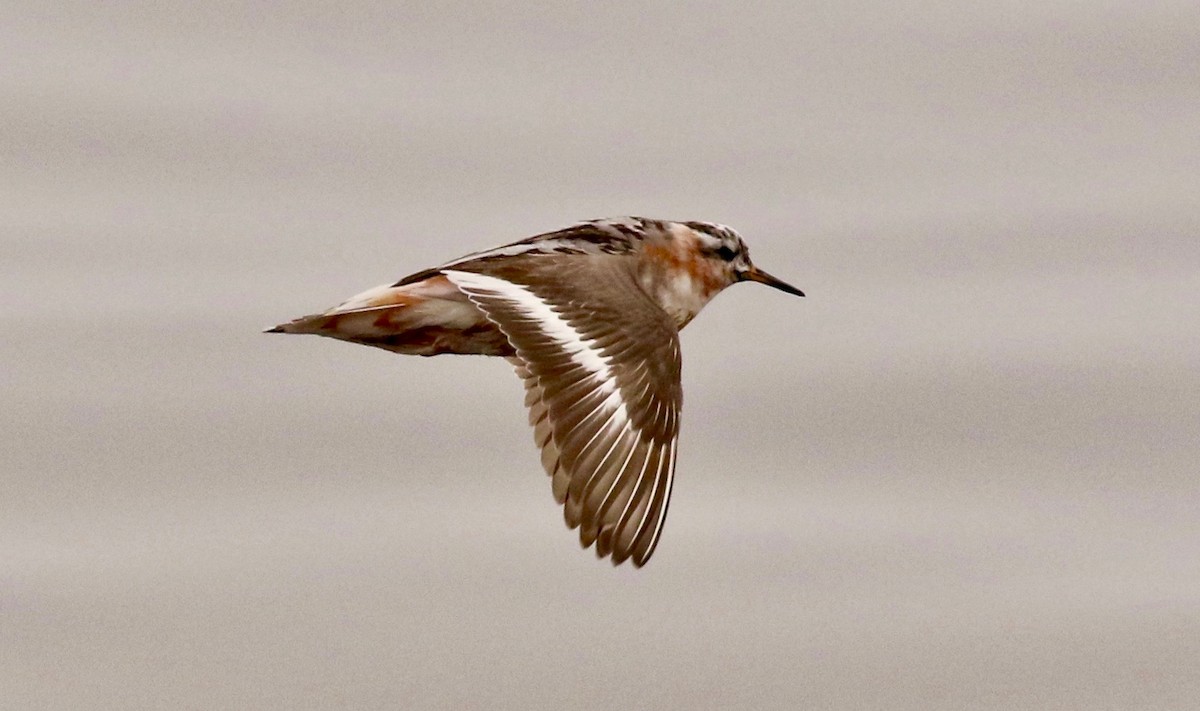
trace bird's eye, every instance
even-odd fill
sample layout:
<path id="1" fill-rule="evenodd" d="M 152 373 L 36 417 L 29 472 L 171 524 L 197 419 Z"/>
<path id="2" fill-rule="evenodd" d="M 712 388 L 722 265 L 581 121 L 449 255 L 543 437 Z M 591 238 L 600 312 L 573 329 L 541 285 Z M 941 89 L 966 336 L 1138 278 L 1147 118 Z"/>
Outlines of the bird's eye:
<path id="1" fill-rule="evenodd" d="M 732 261 L 737 253 L 732 247 L 723 244 L 715 250 L 717 256 L 726 261 Z"/>

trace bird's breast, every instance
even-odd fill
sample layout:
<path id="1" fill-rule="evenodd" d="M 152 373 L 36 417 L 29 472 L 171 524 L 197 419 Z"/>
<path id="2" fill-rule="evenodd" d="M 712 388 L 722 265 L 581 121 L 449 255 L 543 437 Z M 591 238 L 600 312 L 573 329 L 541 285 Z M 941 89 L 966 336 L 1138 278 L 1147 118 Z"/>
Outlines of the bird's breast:
<path id="1" fill-rule="evenodd" d="M 724 285 L 720 278 L 708 264 L 669 246 L 652 246 L 645 250 L 641 280 L 642 286 L 661 308 L 673 318 L 678 329 L 686 326 Z"/>

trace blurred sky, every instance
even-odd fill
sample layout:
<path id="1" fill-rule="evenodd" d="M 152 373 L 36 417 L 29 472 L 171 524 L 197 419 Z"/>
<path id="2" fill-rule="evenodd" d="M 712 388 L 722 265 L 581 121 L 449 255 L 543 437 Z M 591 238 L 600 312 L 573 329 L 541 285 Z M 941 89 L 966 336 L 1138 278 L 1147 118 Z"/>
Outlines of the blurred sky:
<path id="1" fill-rule="evenodd" d="M 746 3 L 368 3 L 21 3 L 0 8 L 0 383 L 0 695 L 16 708 L 658 708 L 1117 709 L 1190 707 L 1200 695 L 1200 296 L 1200 8 L 1194 2 Z M 643 570 L 598 563 L 563 526 L 524 420 L 521 385 L 503 360 L 405 358 L 321 339 L 263 336 L 261 329 L 462 254 L 584 219 L 623 214 L 726 222 L 746 236 L 758 265 L 806 290 L 805 301 L 748 285 L 725 292 L 683 333 L 686 404 L 675 492 L 664 538 Z"/>

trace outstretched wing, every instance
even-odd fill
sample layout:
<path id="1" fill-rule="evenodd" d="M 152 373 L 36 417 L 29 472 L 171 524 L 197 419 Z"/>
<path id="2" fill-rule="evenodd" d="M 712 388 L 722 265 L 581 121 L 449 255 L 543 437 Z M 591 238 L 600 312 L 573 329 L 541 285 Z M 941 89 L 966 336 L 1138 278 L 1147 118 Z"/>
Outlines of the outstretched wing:
<path id="1" fill-rule="evenodd" d="M 563 504 L 567 526 L 579 527 L 582 546 L 595 544 L 598 557 L 611 556 L 615 565 L 631 558 L 639 568 L 650 558 L 658 542 L 672 485 L 681 402 L 679 339 L 674 322 L 640 289 L 628 257 L 596 256 L 530 260 L 519 266 L 509 261 L 477 271 L 444 270 L 445 275 L 503 332 L 517 352 L 514 361 L 527 389 L 526 403 L 556 500 Z"/>

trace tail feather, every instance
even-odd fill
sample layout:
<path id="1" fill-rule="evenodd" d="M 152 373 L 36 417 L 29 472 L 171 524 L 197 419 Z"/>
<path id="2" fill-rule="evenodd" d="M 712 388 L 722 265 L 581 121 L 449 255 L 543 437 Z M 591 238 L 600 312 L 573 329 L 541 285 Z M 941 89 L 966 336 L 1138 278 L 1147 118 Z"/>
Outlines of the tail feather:
<path id="1" fill-rule="evenodd" d="M 506 339 L 466 297 L 443 276 L 437 275 L 422 281 L 400 286 L 388 285 L 369 290 L 326 312 L 305 316 L 266 330 L 267 333 L 314 334 L 381 348 L 403 354 L 430 355 L 449 352 L 506 355 L 512 351 Z"/>
<path id="2" fill-rule="evenodd" d="M 341 315 L 335 312 L 327 312 L 301 317 L 287 323 L 277 325 L 263 332 L 267 333 L 308 334 L 331 335 L 336 331 Z"/>

